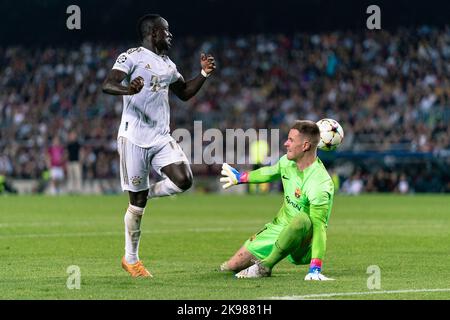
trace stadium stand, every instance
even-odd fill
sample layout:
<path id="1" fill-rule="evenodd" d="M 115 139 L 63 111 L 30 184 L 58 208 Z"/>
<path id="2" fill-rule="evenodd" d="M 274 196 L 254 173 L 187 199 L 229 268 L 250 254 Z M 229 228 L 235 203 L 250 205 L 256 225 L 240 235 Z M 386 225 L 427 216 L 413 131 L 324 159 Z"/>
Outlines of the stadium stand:
<path id="1" fill-rule="evenodd" d="M 224 132 L 228 128 L 281 128 L 280 139 L 284 139 L 291 123 L 298 118 L 314 120 L 333 118 L 340 122 L 345 131 L 344 143 L 336 153 L 323 155 L 330 168 L 342 177 L 344 192 L 450 192 L 450 77 L 450 28 L 423 26 L 419 28 L 400 28 L 393 32 L 328 32 L 317 34 L 297 33 L 292 35 L 274 34 L 261 34 L 231 37 L 178 37 L 170 56 L 186 79 L 197 74 L 199 52 L 213 52 L 218 65 L 217 73 L 193 100 L 184 103 L 171 95 L 171 129 L 185 128 L 192 132 L 194 121 L 202 121 L 203 129 L 216 128 Z M 13 179 L 40 179 L 47 168 L 45 155 L 53 137 L 58 135 L 65 144 L 70 131 L 75 130 L 82 145 L 81 160 L 84 180 L 115 179 L 119 176 L 116 136 L 122 108 L 122 99 L 102 94 L 101 84 L 118 55 L 134 45 L 104 45 L 85 43 L 80 47 L 32 47 L 14 46 L 0 47 L 0 64 L 7 67 L 0 69 L 0 174 Z M 193 165 L 195 175 L 217 175 L 219 166 Z"/>

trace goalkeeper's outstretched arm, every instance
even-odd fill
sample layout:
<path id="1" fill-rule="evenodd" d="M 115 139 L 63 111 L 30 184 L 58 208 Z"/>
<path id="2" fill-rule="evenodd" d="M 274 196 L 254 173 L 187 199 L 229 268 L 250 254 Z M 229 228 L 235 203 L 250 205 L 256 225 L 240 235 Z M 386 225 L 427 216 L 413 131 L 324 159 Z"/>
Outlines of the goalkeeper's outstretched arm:
<path id="1" fill-rule="evenodd" d="M 310 266 L 309 271 L 304 280 L 334 280 L 334 279 L 325 277 L 321 272 L 322 268 L 322 262 L 324 258 L 326 250 L 327 234 L 327 220 L 333 203 L 328 200 L 330 196 L 327 192 L 319 192 L 317 197 L 312 202 L 310 206 L 310 214 L 309 214 L 312 225 L 313 231 Z"/>
<path id="2" fill-rule="evenodd" d="M 280 179 L 280 174 L 279 161 L 276 165 L 263 167 L 259 169 L 253 171 L 247 172 L 240 172 L 226 163 L 223 164 L 221 173 L 223 177 L 220 178 L 220 182 L 224 183 L 223 188 L 226 189 L 234 185 L 245 183 L 263 183 L 275 181 Z"/>

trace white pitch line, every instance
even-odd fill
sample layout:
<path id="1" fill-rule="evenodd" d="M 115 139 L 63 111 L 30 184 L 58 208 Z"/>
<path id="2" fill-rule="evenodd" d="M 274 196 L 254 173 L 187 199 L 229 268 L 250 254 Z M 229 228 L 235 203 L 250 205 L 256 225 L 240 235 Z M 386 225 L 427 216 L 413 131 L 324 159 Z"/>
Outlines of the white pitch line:
<path id="1" fill-rule="evenodd" d="M 44 233 L 22 234 L 18 234 L 0 235 L 0 239 L 9 239 L 16 238 L 14 239 L 27 238 L 46 238 L 83 237 L 113 236 L 119 235 L 123 235 L 123 232 L 105 231 L 107 232 L 79 232 L 57 233 Z M 188 228 L 186 229 L 162 230 L 142 231 L 143 234 L 161 234 L 180 233 L 184 232 L 195 233 L 222 232 L 245 231 L 250 231 L 253 229 L 245 228 Z"/>
<path id="2" fill-rule="evenodd" d="M 62 224 L 64 223 L 52 222 L 34 222 L 30 223 L 0 223 L 0 228 L 10 228 L 29 227 L 56 227 L 64 225 Z M 88 225 L 86 222 L 85 225 Z"/>
<path id="3" fill-rule="evenodd" d="M 57 237 L 55 238 L 76 237 L 89 237 L 106 236 L 110 236 L 119 235 L 123 233 L 115 232 L 80 232 L 78 233 L 47 233 L 38 234 L 40 233 L 32 234 L 18 234 L 4 235 L 0 235 L 0 239 L 10 239 L 31 238 L 52 238 Z"/>
<path id="4" fill-rule="evenodd" d="M 420 289 L 398 290 L 390 290 L 378 291 L 356 292 L 349 292 L 335 293 L 315 294 L 292 296 L 272 297 L 266 298 L 262 299 L 285 300 L 301 300 L 318 298 L 322 298 L 342 296 L 354 296 L 363 295 L 384 294 L 407 293 L 433 292 L 450 292 L 450 288 L 446 288 L 442 289 Z"/>

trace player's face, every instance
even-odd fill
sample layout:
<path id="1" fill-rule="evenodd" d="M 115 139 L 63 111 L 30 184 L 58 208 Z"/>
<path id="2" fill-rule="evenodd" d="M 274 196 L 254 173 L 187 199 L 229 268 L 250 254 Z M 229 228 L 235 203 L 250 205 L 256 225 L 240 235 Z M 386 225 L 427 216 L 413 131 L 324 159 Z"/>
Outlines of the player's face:
<path id="1" fill-rule="evenodd" d="M 310 143 L 299 131 L 295 129 L 291 129 L 288 135 L 288 138 L 284 144 L 287 150 L 287 156 L 288 160 L 293 160 L 295 161 L 302 157 L 303 154 L 310 149 Z"/>
<path id="2" fill-rule="evenodd" d="M 171 45 L 172 37 L 173 37 L 169 30 L 169 26 L 167 21 L 164 19 L 162 17 L 154 28 L 156 30 L 155 41 L 156 47 L 161 50 L 169 50 L 172 44 Z"/>

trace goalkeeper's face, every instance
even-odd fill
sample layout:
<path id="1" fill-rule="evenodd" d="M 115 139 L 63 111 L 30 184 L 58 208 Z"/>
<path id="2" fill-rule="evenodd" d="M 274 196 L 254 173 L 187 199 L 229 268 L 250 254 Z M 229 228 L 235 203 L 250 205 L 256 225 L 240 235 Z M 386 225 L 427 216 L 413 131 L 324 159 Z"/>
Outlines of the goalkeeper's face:
<path id="1" fill-rule="evenodd" d="M 299 131 L 295 129 L 291 129 L 289 132 L 288 138 L 284 144 L 287 150 L 287 159 L 295 161 L 303 157 L 303 155 L 311 149 L 311 143 L 307 137 L 299 132 Z"/>

